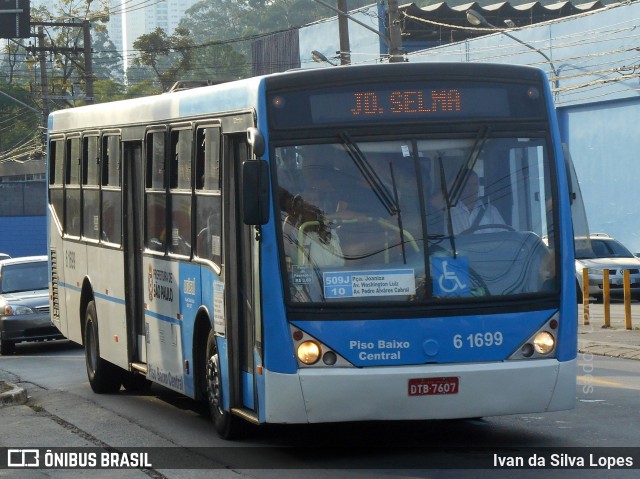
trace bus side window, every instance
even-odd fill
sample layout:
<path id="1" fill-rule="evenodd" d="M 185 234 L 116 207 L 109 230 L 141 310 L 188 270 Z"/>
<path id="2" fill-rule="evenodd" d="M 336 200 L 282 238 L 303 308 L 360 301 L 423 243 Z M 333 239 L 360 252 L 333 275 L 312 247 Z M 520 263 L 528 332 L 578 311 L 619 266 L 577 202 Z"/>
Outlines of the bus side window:
<path id="1" fill-rule="evenodd" d="M 102 227 L 101 240 L 109 243 L 120 244 L 122 231 L 120 177 L 121 164 L 120 151 L 120 137 L 115 135 L 105 135 L 102 140 L 101 161 L 101 182 L 102 186 L 101 223 Z"/>
<path id="2" fill-rule="evenodd" d="M 65 183 L 66 187 L 65 194 L 66 198 L 65 205 L 65 224 L 64 222 L 65 233 L 72 236 L 80 236 L 81 230 L 80 180 L 80 166 L 81 158 L 80 137 L 67 139 L 67 145 L 65 161 Z"/>
<path id="3" fill-rule="evenodd" d="M 148 132 L 146 138 L 146 175 L 145 194 L 146 198 L 145 225 L 145 239 L 147 248 L 161 252 L 165 252 L 166 244 L 166 188 L 165 165 L 165 131 L 158 131 Z"/>
<path id="4" fill-rule="evenodd" d="M 50 202 L 61 225 L 64 225 L 64 151 L 65 143 L 64 139 L 52 139 L 49 148 L 49 170 Z"/>
<path id="5" fill-rule="evenodd" d="M 220 127 L 216 125 L 199 127 L 196 132 L 195 156 L 196 160 L 196 252 L 197 256 L 221 264 L 221 236 L 222 226 L 220 176 Z"/>
<path id="6" fill-rule="evenodd" d="M 191 161 L 192 129 L 178 129 L 171 132 L 170 171 L 171 217 L 171 234 L 169 248 L 171 253 L 187 256 L 191 255 L 191 202 L 192 188 Z"/>
<path id="7" fill-rule="evenodd" d="M 100 174 L 98 150 L 99 140 L 98 136 L 85 136 L 83 140 L 82 165 L 82 184 L 83 192 L 82 196 L 83 236 L 87 238 L 96 240 L 99 239 L 100 226 L 99 223 L 99 172 Z"/>

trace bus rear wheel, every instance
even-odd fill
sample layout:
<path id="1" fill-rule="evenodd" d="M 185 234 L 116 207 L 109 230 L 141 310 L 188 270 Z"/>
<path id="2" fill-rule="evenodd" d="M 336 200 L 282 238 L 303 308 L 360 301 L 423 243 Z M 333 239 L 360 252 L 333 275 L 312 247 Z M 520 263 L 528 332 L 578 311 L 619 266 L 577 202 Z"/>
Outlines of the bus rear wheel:
<path id="1" fill-rule="evenodd" d="M 89 382 L 92 389 L 95 393 L 113 393 L 119 391 L 121 384 L 119 370 L 116 366 L 106 361 L 100 357 L 100 353 L 97 315 L 94 301 L 90 301 L 87 307 L 85 315 L 84 341 L 86 366 Z"/>
<path id="2" fill-rule="evenodd" d="M 210 414 L 216 430 L 220 437 L 231 440 L 239 438 L 244 435 L 245 425 L 243 420 L 224 410 L 223 401 L 222 377 L 220 365 L 220 359 L 217 347 L 215 332 L 210 331 L 207 341 L 206 353 L 205 378 L 206 395 Z"/>
<path id="3" fill-rule="evenodd" d="M 15 351 L 15 343 L 11 341 L 4 340 L 0 340 L 0 354 L 3 355 L 10 355 L 14 353 Z"/>

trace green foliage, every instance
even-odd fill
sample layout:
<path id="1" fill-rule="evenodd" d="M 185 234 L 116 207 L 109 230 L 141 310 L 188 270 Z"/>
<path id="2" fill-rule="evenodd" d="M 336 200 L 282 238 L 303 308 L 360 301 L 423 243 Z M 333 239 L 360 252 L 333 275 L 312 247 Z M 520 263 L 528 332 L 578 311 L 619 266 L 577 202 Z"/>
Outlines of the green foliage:
<path id="1" fill-rule="evenodd" d="M 136 83 L 129 86 L 127 90 L 127 98 L 135 98 L 137 97 L 154 95 L 162 93 L 162 89 L 152 80 L 147 79 Z"/>
<path id="2" fill-rule="evenodd" d="M 94 83 L 94 90 L 95 102 L 98 103 L 113 101 L 126 98 L 126 89 L 124 85 L 117 81 L 106 79 L 101 80 L 96 80 Z"/>
<path id="3" fill-rule="evenodd" d="M 167 91 L 174 83 L 182 78 L 184 72 L 191 71 L 194 41 L 190 34 L 189 30 L 183 27 L 178 27 L 172 35 L 168 36 L 162 28 L 156 28 L 153 32 L 141 36 L 134 42 L 133 47 L 141 52 L 140 56 L 134 59 L 133 65 L 151 67 L 160 82 L 163 91 Z"/>
<path id="4" fill-rule="evenodd" d="M 195 77 L 216 80 L 230 80 L 251 75 L 251 41 L 258 35 L 298 27 L 323 18 L 334 16 L 335 12 L 316 2 L 309 0 L 203 0 L 190 8 L 180 24 L 189 27 L 196 45 L 209 45 L 205 48 L 196 48 L 193 59 L 194 71 L 188 73 Z M 376 3 L 372 0 L 348 0 L 347 5 L 349 10 Z M 327 0 L 328 5 L 334 5 L 336 0 Z"/>
<path id="5" fill-rule="evenodd" d="M 26 106 L 37 109 L 38 107 L 34 103 L 29 91 L 19 86 L 3 85 L 0 89 L 0 154 L 9 151 L 14 148 L 35 139 L 39 141 L 41 134 L 40 128 L 41 120 L 41 116 Z"/>

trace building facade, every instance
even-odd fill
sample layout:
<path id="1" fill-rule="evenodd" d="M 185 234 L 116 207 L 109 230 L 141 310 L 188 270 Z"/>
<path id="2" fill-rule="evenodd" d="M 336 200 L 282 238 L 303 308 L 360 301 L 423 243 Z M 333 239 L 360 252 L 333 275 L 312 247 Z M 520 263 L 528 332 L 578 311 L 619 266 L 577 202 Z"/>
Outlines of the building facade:
<path id="1" fill-rule="evenodd" d="M 157 28 L 161 28 L 168 34 L 172 34 L 187 10 L 200 0 L 164 0 L 156 2 L 132 2 L 128 0 L 112 0 L 110 6 L 110 19 L 107 26 L 110 39 L 122 55 L 125 72 L 136 54 L 132 44 L 142 35 L 150 33 Z"/>
<path id="2" fill-rule="evenodd" d="M 561 134 L 571 153 L 581 187 L 591 231 L 608 233 L 618 239 L 635 253 L 640 252 L 640 190 L 637 186 L 635 175 L 640 147 L 640 137 L 637 133 L 637 126 L 640 122 L 640 60 L 638 56 L 640 1 L 607 5 L 586 4 L 584 11 L 564 17 L 507 30 L 505 21 L 485 15 L 489 21 L 520 41 L 515 40 L 497 30 L 456 42 L 409 52 L 406 60 L 413 62 L 493 62 L 538 66 L 548 74 L 554 94 Z M 318 27 L 303 28 L 300 32 L 300 66 L 330 66 L 311 62 L 309 47 L 302 45 L 314 45 L 314 49 L 329 53 L 334 50 L 333 38 L 337 39 L 337 20 L 332 33 L 318 34 Z M 358 35 L 350 35 L 351 52 L 367 52 L 379 45 L 379 39 L 374 33 L 354 28 Z M 553 5 L 527 4 L 531 10 L 566 8 L 566 1 Z M 330 35 L 330 40 L 324 50 L 320 44 L 323 35 Z M 478 8 L 478 4 L 470 3 L 458 9 Z M 501 4 L 484 7 L 485 11 L 500 8 Z M 378 55 L 368 61 L 385 61 Z M 359 62 L 359 57 L 352 54 L 352 62 Z M 458 26 L 471 29 L 470 24 Z"/>

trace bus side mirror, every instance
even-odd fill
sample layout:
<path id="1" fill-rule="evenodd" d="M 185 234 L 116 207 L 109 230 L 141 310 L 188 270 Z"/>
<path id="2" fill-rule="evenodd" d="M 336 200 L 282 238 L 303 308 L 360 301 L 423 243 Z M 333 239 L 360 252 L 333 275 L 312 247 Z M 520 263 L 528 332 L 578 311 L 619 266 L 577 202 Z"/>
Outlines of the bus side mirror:
<path id="1" fill-rule="evenodd" d="M 269 170 L 268 163 L 263 160 L 248 160 L 243 163 L 242 168 L 242 202 L 243 220 L 246 225 L 263 225 L 267 223 L 269 219 L 269 205 L 270 199 L 269 176 Z"/>
<path id="2" fill-rule="evenodd" d="M 258 158 L 263 156 L 265 152 L 265 141 L 263 136 L 259 130 L 255 127 L 251 127 L 247 129 L 247 140 L 252 149 L 253 155 Z"/>

